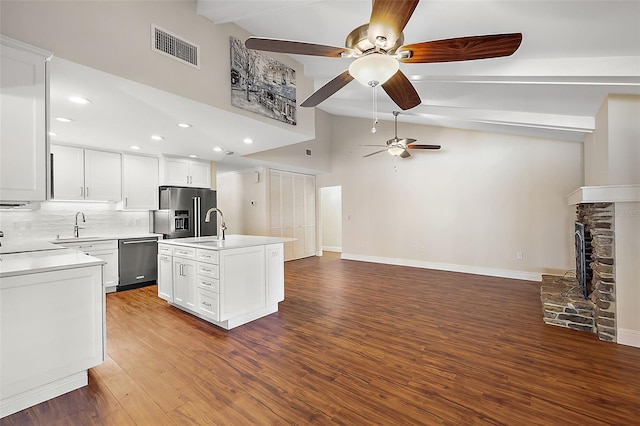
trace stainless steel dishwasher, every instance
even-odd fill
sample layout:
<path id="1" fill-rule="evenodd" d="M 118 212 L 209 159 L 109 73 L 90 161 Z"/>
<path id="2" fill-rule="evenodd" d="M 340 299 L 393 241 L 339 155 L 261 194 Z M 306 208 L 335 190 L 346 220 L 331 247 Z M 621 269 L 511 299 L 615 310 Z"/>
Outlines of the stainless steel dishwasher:
<path id="1" fill-rule="evenodd" d="M 119 257 L 119 283 L 116 289 L 119 291 L 155 284 L 157 279 L 157 237 L 142 238 L 120 239 L 118 255 Z"/>

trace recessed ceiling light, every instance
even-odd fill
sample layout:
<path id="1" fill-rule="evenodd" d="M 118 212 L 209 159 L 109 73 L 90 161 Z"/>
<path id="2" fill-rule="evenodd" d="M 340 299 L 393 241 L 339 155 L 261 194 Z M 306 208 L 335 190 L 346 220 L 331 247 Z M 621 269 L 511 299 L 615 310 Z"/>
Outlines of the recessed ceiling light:
<path id="1" fill-rule="evenodd" d="M 242 141 L 246 144 L 251 144 L 253 143 L 253 139 L 249 138 L 246 138 Z"/>
<path id="2" fill-rule="evenodd" d="M 194 154 L 188 156 L 191 158 L 197 158 L 197 155 L 192 155 Z"/>
<path id="3" fill-rule="evenodd" d="M 58 135 L 54 132 L 50 131 L 49 133 L 48 131 L 49 136 L 56 136 Z"/>
<path id="4" fill-rule="evenodd" d="M 212 149 L 216 152 L 221 152 L 224 150 L 220 147 L 215 147 Z"/>
<path id="5" fill-rule="evenodd" d="M 88 104 L 92 102 L 88 99 L 78 96 L 69 96 L 68 98 L 71 102 L 79 104 Z"/>
<path id="6" fill-rule="evenodd" d="M 73 122 L 73 120 L 68 118 L 62 117 L 56 117 L 56 120 L 60 122 L 63 122 L 68 123 Z"/>
<path id="7" fill-rule="evenodd" d="M 192 127 L 192 125 L 188 123 L 178 123 L 177 126 L 183 128 L 188 128 Z"/>
<path id="8" fill-rule="evenodd" d="M 131 149 L 136 150 L 140 150 L 141 148 L 142 147 L 135 145 L 130 146 Z"/>
<path id="9" fill-rule="evenodd" d="M 152 134 L 151 139 L 158 141 L 162 140 L 165 138 L 159 135 L 153 135 Z"/>

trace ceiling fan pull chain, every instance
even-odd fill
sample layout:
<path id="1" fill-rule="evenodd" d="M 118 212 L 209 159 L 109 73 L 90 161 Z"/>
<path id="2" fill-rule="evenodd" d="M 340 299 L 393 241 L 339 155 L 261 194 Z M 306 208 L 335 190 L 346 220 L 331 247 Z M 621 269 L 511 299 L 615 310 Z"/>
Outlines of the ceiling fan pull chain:
<path id="1" fill-rule="evenodd" d="M 378 124 L 377 109 L 377 100 L 376 93 L 377 95 L 376 89 L 377 85 L 371 85 L 373 90 L 373 112 L 372 116 L 373 120 L 373 126 L 371 129 L 371 133 L 375 133 L 377 132 L 376 125 Z"/>

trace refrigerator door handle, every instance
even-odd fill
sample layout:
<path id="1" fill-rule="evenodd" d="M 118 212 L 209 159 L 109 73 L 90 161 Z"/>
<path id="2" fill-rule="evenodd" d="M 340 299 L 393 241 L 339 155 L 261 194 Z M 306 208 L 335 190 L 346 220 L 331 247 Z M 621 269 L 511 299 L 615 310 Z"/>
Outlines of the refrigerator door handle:
<path id="1" fill-rule="evenodd" d="M 196 237 L 200 237 L 201 235 L 200 224 L 201 217 L 200 216 L 200 198 L 201 197 L 197 196 L 193 198 L 193 204 L 194 216 L 193 220 L 194 230 L 194 236 Z"/>

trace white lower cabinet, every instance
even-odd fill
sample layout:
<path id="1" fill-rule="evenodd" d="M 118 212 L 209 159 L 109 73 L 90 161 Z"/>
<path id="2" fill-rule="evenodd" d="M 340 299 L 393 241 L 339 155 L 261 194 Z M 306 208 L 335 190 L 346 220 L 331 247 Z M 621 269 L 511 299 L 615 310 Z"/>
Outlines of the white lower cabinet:
<path id="1" fill-rule="evenodd" d="M 14 276 L 3 277 L 0 282 L 0 418 L 84 386 L 88 383 L 87 370 L 102 363 L 105 355 L 105 299 L 101 276 L 102 266 L 79 267 Z"/>
<path id="2" fill-rule="evenodd" d="M 195 310 L 196 304 L 196 277 L 195 270 L 196 268 L 195 261 L 187 259 L 174 257 L 173 262 L 173 295 L 174 303 L 189 310 Z"/>
<path id="3" fill-rule="evenodd" d="M 173 260 L 171 254 L 158 254 L 158 296 L 163 299 L 169 302 L 173 302 Z"/>
<path id="4" fill-rule="evenodd" d="M 278 302 L 284 300 L 284 255 L 283 243 L 216 250 L 187 247 L 164 242 L 158 246 L 158 293 L 159 297 L 201 318 L 227 329 L 240 325 L 277 311 Z"/>
<path id="5" fill-rule="evenodd" d="M 98 241 L 75 243 L 61 243 L 66 247 L 82 251 L 86 254 L 97 258 L 107 262 L 103 268 L 103 284 L 107 293 L 116 291 L 117 286 L 119 282 L 119 271 L 118 266 L 119 262 L 118 255 L 118 240 L 102 240 Z"/>

